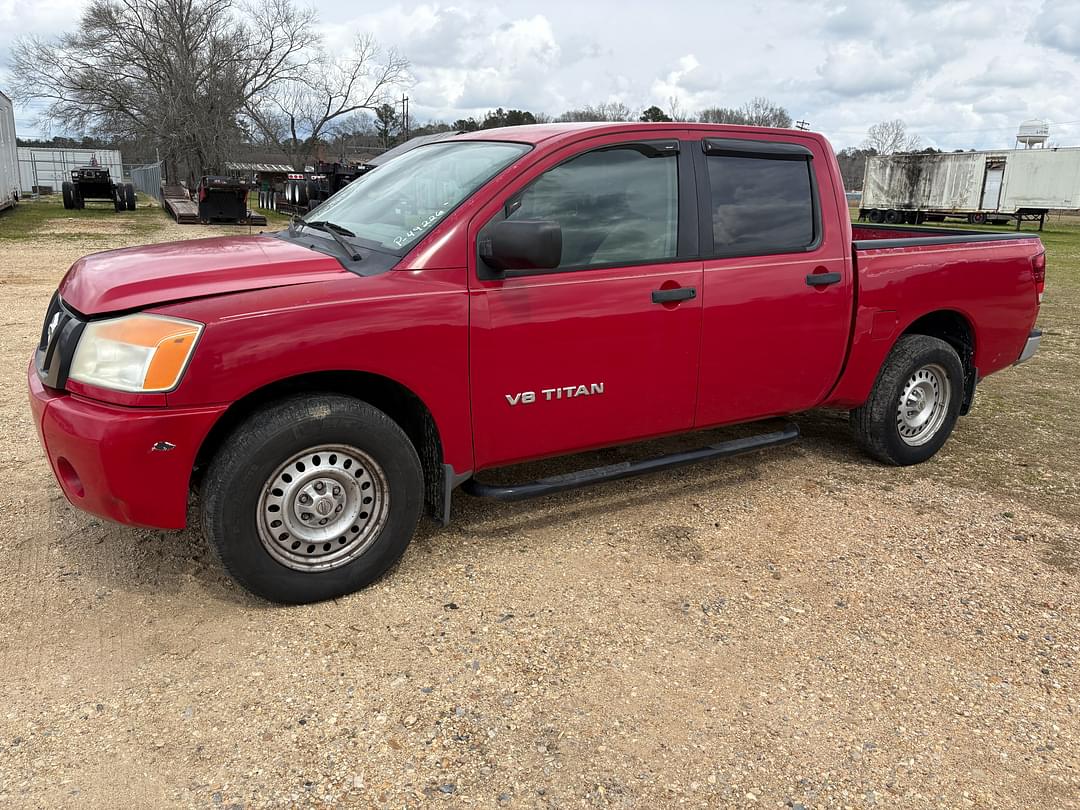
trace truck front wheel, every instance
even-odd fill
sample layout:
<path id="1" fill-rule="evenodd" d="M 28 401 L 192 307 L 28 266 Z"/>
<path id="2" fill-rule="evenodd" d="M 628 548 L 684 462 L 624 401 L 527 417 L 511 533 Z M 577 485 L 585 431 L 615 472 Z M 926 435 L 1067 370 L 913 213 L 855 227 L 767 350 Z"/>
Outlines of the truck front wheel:
<path id="1" fill-rule="evenodd" d="M 415 532 L 423 506 L 423 475 L 415 448 L 400 427 L 384 413 L 362 401 L 338 395 L 298 395 L 255 412 L 230 435 L 209 465 L 201 490 L 202 521 L 207 540 L 229 573 L 248 590 L 273 602 L 307 603 L 345 595 L 372 583 L 400 558 Z"/>
<path id="2" fill-rule="evenodd" d="M 883 463 L 905 466 L 923 462 L 935 455 L 950 435 L 958 417 L 962 403 L 964 387 L 963 367 L 955 349 L 940 339 L 923 335 L 905 335 L 899 339 L 881 369 L 867 402 L 850 413 L 850 420 L 858 443 L 865 452 Z"/>

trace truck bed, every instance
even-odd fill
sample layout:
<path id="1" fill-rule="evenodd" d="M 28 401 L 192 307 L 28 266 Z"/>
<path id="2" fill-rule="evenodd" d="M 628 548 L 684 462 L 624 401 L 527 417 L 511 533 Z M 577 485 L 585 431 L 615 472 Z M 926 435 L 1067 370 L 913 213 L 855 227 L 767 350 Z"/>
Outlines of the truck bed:
<path id="1" fill-rule="evenodd" d="M 856 303 L 850 353 L 842 376 L 828 400 L 831 406 L 856 407 L 864 402 L 895 339 L 918 319 L 927 317 L 929 302 L 933 302 L 930 317 L 968 325 L 972 364 L 981 378 L 1017 361 L 1037 317 L 1039 302 L 1032 271 L 1032 259 L 1044 250 L 1038 235 L 1032 232 L 990 232 L 935 228 L 852 224 L 852 237 Z"/>
<path id="2" fill-rule="evenodd" d="M 964 230 L 952 228 L 940 228 L 916 226 L 896 226 L 875 224 L 867 225 L 853 222 L 852 229 L 853 246 L 856 251 L 871 249 L 956 244 L 975 242 L 988 242 L 1037 239 L 1036 235 L 1023 232 L 1003 232 Z"/>

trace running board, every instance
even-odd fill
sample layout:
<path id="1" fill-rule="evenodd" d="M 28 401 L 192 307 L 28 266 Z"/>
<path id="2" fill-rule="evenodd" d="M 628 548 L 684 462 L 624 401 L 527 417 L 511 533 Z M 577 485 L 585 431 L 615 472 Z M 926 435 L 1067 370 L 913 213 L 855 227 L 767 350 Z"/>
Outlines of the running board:
<path id="1" fill-rule="evenodd" d="M 504 501 L 514 501 L 553 494 L 579 487 L 680 467 L 699 462 L 731 457 L 767 448 L 790 444 L 800 437 L 799 427 L 789 423 L 778 431 L 728 441 L 693 450 L 676 453 L 635 462 L 624 462 L 545 478 L 521 484 L 502 486 L 484 484 L 472 478 L 461 486 L 467 494 L 477 497 L 489 497 Z"/>

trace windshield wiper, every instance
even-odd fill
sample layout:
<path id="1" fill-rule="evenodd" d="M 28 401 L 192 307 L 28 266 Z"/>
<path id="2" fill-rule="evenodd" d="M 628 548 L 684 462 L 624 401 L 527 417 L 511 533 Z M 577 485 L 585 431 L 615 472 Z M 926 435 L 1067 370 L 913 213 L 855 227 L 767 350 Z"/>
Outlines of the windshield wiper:
<path id="1" fill-rule="evenodd" d="M 354 233 L 347 228 L 325 220 L 320 220 L 309 222 L 299 217 L 293 217 L 290 221 L 289 230 L 292 235 L 295 225 L 312 227 L 328 233 L 342 248 L 351 260 L 360 261 L 363 257 L 345 240 L 344 236 L 355 237 Z"/>

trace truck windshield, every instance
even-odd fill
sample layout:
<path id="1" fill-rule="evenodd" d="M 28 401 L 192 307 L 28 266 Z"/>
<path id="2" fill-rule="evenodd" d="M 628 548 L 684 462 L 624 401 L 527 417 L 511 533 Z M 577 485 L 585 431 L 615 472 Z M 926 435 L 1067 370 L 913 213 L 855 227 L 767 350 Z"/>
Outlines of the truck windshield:
<path id="1" fill-rule="evenodd" d="M 408 249 L 477 189 L 529 149 L 528 145 L 505 142 L 465 141 L 461 142 L 442 142 L 419 147 L 358 178 L 306 216 L 309 221 L 326 221 L 352 232 L 360 244 L 400 254 Z"/>

